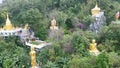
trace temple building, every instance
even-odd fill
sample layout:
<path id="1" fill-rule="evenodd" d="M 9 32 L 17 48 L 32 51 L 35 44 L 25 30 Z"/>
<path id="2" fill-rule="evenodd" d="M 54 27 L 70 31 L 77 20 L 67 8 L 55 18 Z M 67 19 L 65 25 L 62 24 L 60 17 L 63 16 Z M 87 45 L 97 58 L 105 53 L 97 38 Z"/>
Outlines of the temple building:
<path id="1" fill-rule="evenodd" d="M 24 27 L 20 27 L 16 26 L 16 28 L 11 22 L 7 13 L 7 18 L 4 26 L 0 28 L 0 36 L 5 37 L 12 36 L 16 36 L 20 37 L 21 42 L 22 41 L 25 41 L 26 39 L 31 38 L 34 34 L 35 33 L 29 30 L 29 25 L 27 23 Z"/>
<path id="2" fill-rule="evenodd" d="M 102 11 L 101 10 L 96 3 L 96 6 L 92 9 L 91 10 L 92 17 L 94 18 L 94 22 L 90 24 L 89 29 L 94 32 L 97 33 L 98 33 L 98 32 L 102 26 L 104 26 L 106 23 L 106 17 L 104 16 L 104 12 Z"/>
<path id="3" fill-rule="evenodd" d="M 14 26 L 9 19 L 9 17 L 7 13 L 7 17 L 5 25 L 1 28 L 0 29 L 0 36 L 8 36 L 13 35 L 17 36 L 19 31 L 23 30 L 21 29 L 23 28 L 15 27 Z"/>

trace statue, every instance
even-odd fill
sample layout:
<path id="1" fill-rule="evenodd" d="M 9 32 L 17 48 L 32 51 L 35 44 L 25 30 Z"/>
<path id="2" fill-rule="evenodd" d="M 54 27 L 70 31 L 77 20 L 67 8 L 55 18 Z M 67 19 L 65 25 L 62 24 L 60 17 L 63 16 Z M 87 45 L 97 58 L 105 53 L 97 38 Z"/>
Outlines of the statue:
<path id="1" fill-rule="evenodd" d="M 27 24 L 25 24 L 24 29 L 27 30 L 29 25 Z"/>
<path id="2" fill-rule="evenodd" d="M 95 38 L 94 40 L 93 38 L 92 43 L 90 43 L 89 50 L 90 48 L 89 52 L 94 55 L 98 55 L 99 53 L 99 52 L 96 46 L 98 44 L 95 42 Z"/>
<path id="3" fill-rule="evenodd" d="M 36 68 L 37 67 L 36 58 L 36 53 L 33 46 L 31 46 L 31 51 L 30 52 L 31 58 L 31 62 L 32 68 Z"/>
<path id="4" fill-rule="evenodd" d="M 58 27 L 56 25 L 56 20 L 54 18 L 51 22 L 50 30 L 58 30 Z"/>

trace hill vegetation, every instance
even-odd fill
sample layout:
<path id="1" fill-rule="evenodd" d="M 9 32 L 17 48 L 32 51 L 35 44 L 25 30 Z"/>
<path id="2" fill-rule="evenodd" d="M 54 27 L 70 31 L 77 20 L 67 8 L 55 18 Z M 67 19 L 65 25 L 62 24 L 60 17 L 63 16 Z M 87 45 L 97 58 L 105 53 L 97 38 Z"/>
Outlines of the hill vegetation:
<path id="1" fill-rule="evenodd" d="M 27 23 L 29 24 L 31 29 L 35 31 L 35 36 L 39 37 L 42 40 L 53 43 L 52 44 L 52 45 L 48 47 L 46 47 L 38 51 L 36 51 L 37 55 L 36 54 L 38 66 L 39 65 L 43 68 L 116 68 L 120 67 L 120 36 L 120 23 L 119 25 L 115 19 L 115 15 L 120 9 L 120 1 L 118 0 L 3 0 L 3 2 L 0 6 L 0 26 L 2 27 L 5 23 L 6 17 L 6 13 L 8 13 L 10 17 L 10 19 L 15 26 L 19 26 L 23 25 Z M 10 37 L 6 38 L 0 37 L 0 68 L 29 68 L 31 65 L 30 57 L 29 52 L 30 52 L 30 48 L 25 45 L 21 44 L 20 40 L 16 37 Z M 96 34 L 94 32 L 88 31 L 88 26 L 94 21 L 92 17 L 91 16 L 91 9 L 95 7 L 96 2 L 101 9 L 101 10 L 105 12 L 107 26 L 102 27 L 101 31 Z M 56 34 L 60 37 L 58 38 L 53 35 L 53 39 L 49 37 L 49 32 L 50 23 L 53 18 L 55 18 L 59 27 L 60 31 Z M 89 52 L 89 45 L 92 39 L 96 39 L 98 50 L 100 50 L 100 55 L 96 56 L 91 56 Z M 76 25 L 82 24 L 85 26 L 81 27 Z M 114 21 L 116 23 L 110 23 Z"/>

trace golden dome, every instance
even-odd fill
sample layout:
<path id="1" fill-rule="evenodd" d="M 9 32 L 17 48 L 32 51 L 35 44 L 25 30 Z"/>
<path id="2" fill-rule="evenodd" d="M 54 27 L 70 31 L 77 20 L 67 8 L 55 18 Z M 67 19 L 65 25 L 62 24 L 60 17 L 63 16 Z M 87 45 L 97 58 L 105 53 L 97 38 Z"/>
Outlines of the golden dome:
<path id="1" fill-rule="evenodd" d="M 100 10 L 100 9 L 96 3 L 96 6 L 91 10 L 92 16 L 99 14 Z"/>
<path id="2" fill-rule="evenodd" d="M 6 30 L 13 30 L 14 29 L 13 24 L 12 26 L 10 19 L 9 21 L 9 17 L 7 13 L 7 17 L 5 26 L 3 28 Z"/>

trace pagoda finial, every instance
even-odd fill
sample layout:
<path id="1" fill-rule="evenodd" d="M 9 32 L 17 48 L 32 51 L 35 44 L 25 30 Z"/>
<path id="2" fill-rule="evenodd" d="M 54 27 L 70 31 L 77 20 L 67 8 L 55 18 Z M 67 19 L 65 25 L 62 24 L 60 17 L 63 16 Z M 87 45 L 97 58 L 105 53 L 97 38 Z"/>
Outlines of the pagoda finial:
<path id="1" fill-rule="evenodd" d="M 98 5 L 96 1 L 96 6 L 94 7 L 98 8 Z"/>
<path id="2" fill-rule="evenodd" d="M 7 17 L 6 22 L 4 28 L 6 30 L 10 30 L 14 29 L 13 24 L 12 26 L 10 19 L 9 21 L 9 16 L 7 12 Z"/>
<path id="3" fill-rule="evenodd" d="M 8 12 L 7 14 L 7 20 L 9 17 Z"/>

